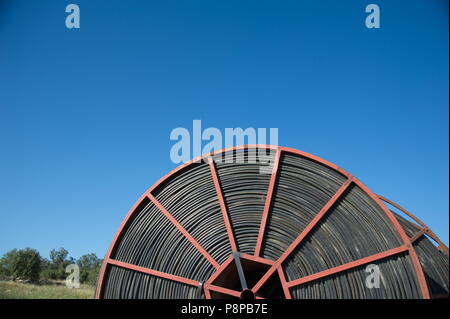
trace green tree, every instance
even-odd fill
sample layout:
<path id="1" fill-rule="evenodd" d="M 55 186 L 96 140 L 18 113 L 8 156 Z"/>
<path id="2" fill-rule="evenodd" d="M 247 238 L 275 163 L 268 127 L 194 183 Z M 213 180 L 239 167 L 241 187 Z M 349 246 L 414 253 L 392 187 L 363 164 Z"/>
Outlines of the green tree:
<path id="1" fill-rule="evenodd" d="M 101 263 L 101 260 L 93 253 L 89 253 L 91 254 L 86 254 L 80 257 L 77 261 L 78 266 L 81 268 L 85 268 L 89 269 L 93 268 L 97 266 Z"/>
<path id="2" fill-rule="evenodd" d="M 87 283 L 91 285 L 96 285 L 98 280 L 99 275 L 101 267 L 101 264 L 97 266 L 89 271 L 86 281 L 86 283 Z"/>
<path id="3" fill-rule="evenodd" d="M 68 257 L 69 252 L 63 248 L 57 249 L 52 249 L 50 253 L 50 257 L 51 263 L 50 270 L 46 271 L 45 275 L 49 277 L 49 279 L 64 279 L 67 277 L 67 273 L 65 271 L 66 266 L 72 263 L 75 263 L 75 259 L 71 257 Z"/>
<path id="4" fill-rule="evenodd" d="M 14 249 L 10 251 L 4 255 L 1 262 L 1 266 L 2 272 L 5 276 L 14 280 L 19 279 L 34 282 L 38 282 L 41 269 L 41 257 L 37 251 L 30 248 L 26 248 L 21 250 Z"/>
<path id="5" fill-rule="evenodd" d="M 56 280 L 58 276 L 56 269 L 51 261 L 43 257 L 41 259 L 41 279 L 43 279 L 45 281 Z"/>
<path id="6" fill-rule="evenodd" d="M 4 255 L 0 260 L 0 279 L 4 280 L 8 279 L 12 279 L 12 264 L 13 258 L 17 253 L 17 249 L 13 249 L 5 254 Z"/>
<path id="7" fill-rule="evenodd" d="M 61 248 L 57 250 L 56 249 L 52 249 L 50 253 L 50 258 L 53 263 L 58 267 L 63 265 L 66 261 L 68 255 L 68 251 L 66 249 L 62 248 Z"/>
<path id="8" fill-rule="evenodd" d="M 95 253 L 92 253 L 81 256 L 77 261 L 77 263 L 80 268 L 80 281 L 84 283 L 96 284 L 99 271 L 100 271 L 102 260 L 97 257 Z"/>

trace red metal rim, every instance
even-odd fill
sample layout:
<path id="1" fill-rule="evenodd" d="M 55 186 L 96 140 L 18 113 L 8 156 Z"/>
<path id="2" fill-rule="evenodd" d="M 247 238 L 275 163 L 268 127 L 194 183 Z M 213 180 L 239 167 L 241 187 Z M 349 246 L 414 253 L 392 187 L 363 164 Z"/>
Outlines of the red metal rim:
<path id="1" fill-rule="evenodd" d="M 286 298 L 290 298 L 289 288 L 297 284 L 297 280 L 287 283 L 281 266 L 285 258 L 289 255 L 333 204 L 342 194 L 350 184 L 356 184 L 382 209 L 391 222 L 402 241 L 403 245 L 394 249 L 364 258 L 345 265 L 326 270 L 326 271 L 299 279 L 300 283 L 326 276 L 395 254 L 408 252 L 415 270 L 422 296 L 426 299 L 430 298 L 429 291 L 421 264 L 409 238 L 393 214 L 376 194 L 369 189 L 360 181 L 342 168 L 319 157 L 305 152 L 290 148 L 271 145 L 242 145 L 223 149 L 206 154 L 179 166 L 160 179 L 144 193 L 128 212 L 115 235 L 108 249 L 100 271 L 95 297 L 101 299 L 104 287 L 106 270 L 109 264 L 139 271 L 195 286 L 201 286 L 199 282 L 169 274 L 157 272 L 153 270 L 131 265 L 112 259 L 111 255 L 115 248 L 122 233 L 139 204 L 147 198 L 153 201 L 156 205 L 178 229 L 217 270 L 216 274 L 230 259 L 220 266 L 172 216 L 169 212 L 160 205 L 152 195 L 153 190 L 165 181 L 183 169 L 194 163 L 201 161 L 209 163 L 212 177 L 214 182 L 232 249 L 235 252 L 236 247 L 232 233 L 227 222 L 228 216 L 219 184 L 217 180 L 214 163 L 210 157 L 218 154 L 236 150 L 249 149 L 270 149 L 276 151 L 275 161 L 271 176 L 261 223 L 260 230 L 254 256 L 247 256 L 247 258 L 259 258 L 261 243 L 264 237 L 265 224 L 271 203 L 273 186 L 276 181 L 281 153 L 288 153 L 298 155 L 312 160 L 330 168 L 347 177 L 347 181 L 318 214 L 277 261 L 268 261 L 272 263 L 269 270 L 252 289 L 255 294 L 276 270 L 282 279 L 283 288 Z M 204 284 L 205 298 L 211 298 L 210 289 L 233 295 L 237 293 L 233 291 L 226 291 L 220 287 L 212 287 L 210 282 Z"/>
<path id="2" fill-rule="evenodd" d="M 437 248 L 447 255 L 449 255 L 449 249 L 439 238 L 425 223 L 405 209 L 401 206 L 387 198 L 380 195 L 377 196 L 383 201 L 391 205 L 399 210 L 414 220 L 418 224 L 413 224 L 419 231 L 412 237 L 410 239 L 411 244 L 412 244 L 423 235 L 426 234 L 438 244 Z"/>

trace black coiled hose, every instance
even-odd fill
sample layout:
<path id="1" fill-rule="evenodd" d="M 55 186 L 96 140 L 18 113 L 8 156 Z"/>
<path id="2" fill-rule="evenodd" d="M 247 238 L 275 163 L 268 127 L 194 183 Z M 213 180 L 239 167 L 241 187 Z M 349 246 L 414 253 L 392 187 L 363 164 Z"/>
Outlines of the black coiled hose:
<path id="1" fill-rule="evenodd" d="M 387 209 L 376 196 L 355 178 L 335 165 L 303 152 L 274 146 L 247 146 L 216 152 L 178 168 L 149 189 L 132 209 L 119 230 L 105 258 L 96 292 L 97 298 L 235 298 L 243 295 L 242 276 L 247 277 L 247 284 L 257 298 L 423 298 L 448 295 L 448 256 L 437 250 L 424 234 L 410 242 L 418 230 L 416 225 Z M 367 264 L 375 264 L 380 272 L 380 288 L 368 288 L 367 281 Z M 235 262 L 236 258 L 242 258 L 243 263 Z"/>

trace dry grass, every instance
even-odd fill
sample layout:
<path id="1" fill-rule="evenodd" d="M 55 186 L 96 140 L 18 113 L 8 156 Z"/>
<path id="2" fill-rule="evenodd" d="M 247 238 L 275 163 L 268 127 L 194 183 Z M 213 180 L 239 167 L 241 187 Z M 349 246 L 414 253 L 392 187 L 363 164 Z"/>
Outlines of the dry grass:
<path id="1" fill-rule="evenodd" d="M 94 295 L 94 287 L 86 285 L 81 285 L 80 289 L 70 289 L 66 287 L 60 282 L 55 282 L 50 284 L 40 285 L 31 284 L 8 281 L 0 281 L 0 299 L 91 299 Z"/>

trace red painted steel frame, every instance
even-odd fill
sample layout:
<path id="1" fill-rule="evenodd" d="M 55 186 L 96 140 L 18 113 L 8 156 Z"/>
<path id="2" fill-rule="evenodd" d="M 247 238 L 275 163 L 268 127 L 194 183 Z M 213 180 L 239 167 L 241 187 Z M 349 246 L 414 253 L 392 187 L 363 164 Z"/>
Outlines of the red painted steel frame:
<path id="1" fill-rule="evenodd" d="M 411 239 L 411 243 L 415 242 L 419 238 L 424 234 L 428 235 L 431 238 L 440 246 L 436 247 L 449 256 L 449 248 L 436 236 L 432 230 L 427 227 L 421 220 L 396 203 L 378 194 L 378 196 L 381 200 L 391 205 L 401 211 L 415 221 L 419 225 L 413 224 L 419 231 Z"/>
<path id="2" fill-rule="evenodd" d="M 123 268 L 128 269 L 158 277 L 171 280 L 189 285 L 194 286 L 200 286 L 201 284 L 200 282 L 190 279 L 183 277 L 177 276 L 159 271 L 127 263 L 112 259 L 108 259 L 108 264 L 116 266 Z"/>
<path id="3" fill-rule="evenodd" d="M 207 158 L 208 161 L 212 177 L 216 191 L 217 196 L 221 210 L 224 222 L 228 236 L 232 252 L 237 252 L 237 246 L 235 241 L 233 232 L 231 224 L 226 206 L 223 196 L 220 183 L 215 166 L 213 159 L 210 157 Z"/>
<path id="4" fill-rule="evenodd" d="M 378 260 L 382 259 L 404 252 L 409 248 L 405 246 L 401 246 L 396 248 L 366 257 L 355 261 L 351 262 L 323 271 L 288 282 L 287 283 L 287 287 L 291 287 L 299 285 L 315 280 L 331 275 L 357 267 Z"/>
<path id="5" fill-rule="evenodd" d="M 422 298 L 429 299 L 430 297 L 429 289 L 428 288 L 422 266 L 415 251 L 408 238 L 404 230 L 401 226 L 396 218 L 393 214 L 383 203 L 379 198 L 379 197 L 372 192 L 363 184 L 359 181 L 357 181 L 358 186 L 370 196 L 383 210 L 394 226 L 401 238 L 403 242 L 408 248 L 409 255 L 416 272 L 417 279 L 422 293 Z"/>
<path id="6" fill-rule="evenodd" d="M 218 286 L 212 284 L 222 272 L 224 270 L 233 262 L 234 258 L 233 256 L 230 256 L 217 270 L 205 283 L 203 286 L 205 294 L 206 299 L 211 299 L 211 291 L 213 291 L 232 296 L 240 298 L 242 292 L 234 290 Z M 256 256 L 247 254 L 245 253 L 241 253 L 239 258 L 261 263 L 271 266 L 275 263 L 270 260 Z M 280 280 L 284 291 L 286 296 L 290 298 L 290 294 L 287 289 L 287 293 L 285 289 L 287 283 L 283 273 L 281 270 L 280 275 Z M 265 299 L 259 296 L 256 296 L 256 299 Z"/>
<path id="7" fill-rule="evenodd" d="M 257 243 L 254 256 L 243 254 L 244 258 L 252 258 L 258 261 L 267 260 L 259 257 L 267 219 L 269 212 L 281 154 L 283 152 L 299 155 L 322 164 L 346 176 L 347 180 L 301 234 L 297 238 L 278 261 L 268 261 L 271 265 L 270 269 L 252 289 L 256 293 L 274 271 L 278 271 L 282 282 L 283 289 L 287 298 L 290 298 L 289 287 L 307 278 L 300 278 L 290 282 L 286 282 L 282 267 L 282 263 L 287 257 L 307 235 L 345 191 L 351 183 L 358 185 L 365 193 L 375 201 L 388 217 L 405 245 L 395 249 L 371 256 L 312 275 L 318 278 L 335 272 L 349 269 L 360 265 L 368 260 L 383 258 L 397 253 L 408 252 L 414 267 L 423 298 L 429 298 L 429 293 L 422 267 L 408 237 L 392 213 L 382 202 L 379 198 L 357 179 L 341 168 L 325 160 L 310 154 L 290 148 L 268 145 L 244 145 L 215 151 L 194 159 L 176 168 L 156 182 L 134 205 L 128 213 L 118 230 L 108 250 L 101 268 L 98 285 L 96 292 L 96 298 L 102 298 L 105 281 L 105 275 L 108 264 L 126 268 L 195 286 L 202 285 L 198 281 L 160 272 L 150 269 L 113 260 L 111 256 L 123 231 L 141 202 L 147 197 L 156 204 L 157 202 L 152 193 L 160 184 L 192 164 L 207 160 L 209 165 L 229 237 L 233 252 L 237 249 L 220 186 L 220 182 L 212 159 L 212 155 L 233 151 L 255 148 L 277 150 L 276 157 L 270 181 Z M 207 298 L 211 297 L 209 289 L 236 296 L 239 292 L 215 286 L 211 284 L 223 268 L 233 260 L 233 255 L 219 267 L 212 258 L 184 228 L 173 218 L 171 214 L 158 203 L 157 206 L 183 235 L 192 243 L 197 250 L 205 256 L 217 270 L 203 286 Z"/>
<path id="8" fill-rule="evenodd" d="M 282 264 L 310 232 L 319 222 L 323 217 L 340 197 L 348 188 L 353 181 L 353 178 L 349 177 L 336 193 L 321 210 L 311 221 L 308 225 L 302 232 L 291 244 L 287 249 L 261 279 L 252 289 L 255 294 L 263 285 L 276 270 L 281 267 Z"/>
<path id="9" fill-rule="evenodd" d="M 223 288 L 213 285 L 212 282 L 219 276 L 222 271 L 226 268 L 233 262 L 234 258 L 233 256 L 230 256 L 217 270 L 204 284 L 203 286 L 205 293 L 205 297 L 210 300 L 211 296 L 210 292 L 211 290 L 229 295 L 236 296 L 238 293 L 240 297 L 240 292 L 228 289 L 224 290 L 225 288 L 217 290 L 217 288 Z"/>
<path id="10" fill-rule="evenodd" d="M 204 286 L 205 288 L 205 292 L 207 289 L 210 296 L 210 291 L 213 291 L 221 293 L 227 295 L 233 296 L 239 298 L 241 294 L 241 292 L 234 290 L 218 286 L 211 284 L 206 284 L 206 282 Z M 206 296 L 206 293 L 205 294 Z"/>
<path id="11" fill-rule="evenodd" d="M 281 266 L 277 268 L 277 269 L 280 279 L 283 289 L 285 296 L 286 299 L 292 299 L 292 298 L 287 282 L 285 277 L 284 272 Z"/>
<path id="12" fill-rule="evenodd" d="M 271 176 L 266 197 L 264 209 L 262 214 L 260 228 L 258 236 L 255 250 L 254 255 L 259 256 L 260 254 L 267 221 L 272 200 L 274 187 L 276 182 L 276 180 L 278 173 L 279 163 L 281 154 L 281 150 L 277 149 L 272 170 Z"/>
<path id="13" fill-rule="evenodd" d="M 412 245 L 415 241 L 416 241 L 423 235 L 427 232 L 427 228 L 423 228 L 419 230 L 415 235 L 410 238 L 410 241 Z"/>

